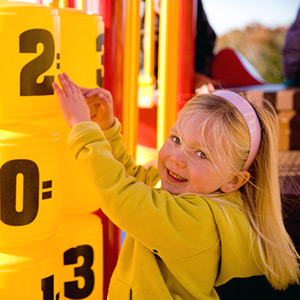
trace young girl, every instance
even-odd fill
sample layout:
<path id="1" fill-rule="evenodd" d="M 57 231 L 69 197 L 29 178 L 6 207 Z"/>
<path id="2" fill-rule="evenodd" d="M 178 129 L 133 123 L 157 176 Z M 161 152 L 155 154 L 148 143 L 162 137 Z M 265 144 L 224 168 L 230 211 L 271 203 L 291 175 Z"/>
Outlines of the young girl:
<path id="1" fill-rule="evenodd" d="M 275 289 L 286 289 L 288 285 L 299 282 L 299 266 L 297 262 L 298 255 L 283 225 L 279 190 L 277 164 L 277 131 L 276 114 L 271 107 L 265 108 L 250 104 L 240 96 L 230 91 L 221 91 L 206 95 L 196 96 L 186 104 L 159 154 L 158 168 L 137 166 L 127 153 L 122 140 L 120 123 L 113 117 L 112 98 L 109 92 L 103 89 L 80 89 L 64 74 L 58 76 L 62 89 L 55 83 L 53 85 L 66 121 L 72 129 L 68 142 L 85 176 L 99 198 L 103 212 L 119 227 L 127 233 L 109 288 L 109 300 L 134 299 L 142 300 L 165 299 L 219 299 L 214 286 L 222 285 L 234 277 L 246 277 L 264 274 Z M 85 98 L 89 100 L 99 97 L 100 105 L 96 120 L 100 127 L 90 119 L 90 114 Z M 162 189 L 154 188 L 160 179 Z"/>

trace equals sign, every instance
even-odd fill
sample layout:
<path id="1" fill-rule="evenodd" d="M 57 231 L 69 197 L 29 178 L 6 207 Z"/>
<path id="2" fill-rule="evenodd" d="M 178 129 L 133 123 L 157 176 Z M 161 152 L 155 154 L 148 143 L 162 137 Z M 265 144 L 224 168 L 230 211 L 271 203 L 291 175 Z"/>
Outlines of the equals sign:
<path id="1" fill-rule="evenodd" d="M 57 61 L 56 68 L 59 69 L 60 69 L 60 61 L 59 63 L 60 57 L 60 53 L 57 53 L 56 56 L 58 63 Z"/>
<path id="2" fill-rule="evenodd" d="M 52 188 L 52 180 L 48 181 L 43 181 L 42 184 L 42 188 L 43 190 Z M 42 192 L 42 198 L 43 200 L 46 199 L 52 198 L 52 191 L 50 190 L 51 191 L 46 191 Z"/>

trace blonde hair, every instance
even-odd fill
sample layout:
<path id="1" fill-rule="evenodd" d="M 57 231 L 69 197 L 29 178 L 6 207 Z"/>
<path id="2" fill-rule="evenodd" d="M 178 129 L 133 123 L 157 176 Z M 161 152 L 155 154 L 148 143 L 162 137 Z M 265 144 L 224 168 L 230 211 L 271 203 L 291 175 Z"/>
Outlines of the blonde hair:
<path id="1" fill-rule="evenodd" d="M 291 284 L 299 284 L 300 271 L 298 262 L 299 256 L 286 230 L 283 221 L 279 183 L 278 164 L 278 122 L 276 112 L 273 107 L 268 101 L 264 100 L 262 105 L 251 104 L 255 110 L 260 120 L 262 137 L 259 151 L 254 161 L 248 170 L 251 176 L 250 180 L 240 188 L 249 221 L 254 231 L 263 264 L 263 270 L 267 279 L 275 289 L 284 290 Z M 216 145 L 216 152 L 219 152 L 219 158 L 234 172 L 242 171 L 249 154 L 250 144 L 249 130 L 240 112 L 230 103 L 217 95 L 207 94 L 196 96 L 188 102 L 182 110 L 179 118 L 192 112 L 200 110 L 208 115 L 206 121 L 201 125 L 202 131 L 209 127 L 209 133 Z"/>

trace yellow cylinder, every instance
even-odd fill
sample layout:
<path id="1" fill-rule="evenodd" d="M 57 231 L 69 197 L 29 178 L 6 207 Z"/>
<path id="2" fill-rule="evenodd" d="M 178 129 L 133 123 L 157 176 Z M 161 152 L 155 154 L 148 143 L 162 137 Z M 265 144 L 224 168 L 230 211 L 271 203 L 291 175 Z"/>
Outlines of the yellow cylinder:
<path id="1" fill-rule="evenodd" d="M 51 130 L 57 134 L 59 144 L 58 173 L 58 178 L 56 188 L 62 215 L 78 213 L 88 213 L 97 211 L 100 207 L 99 200 L 94 194 L 92 189 L 90 188 L 86 179 L 83 175 L 71 151 L 67 145 L 67 140 L 70 130 L 61 113 L 54 116 L 33 122 L 33 124 L 43 127 L 47 130 Z"/>
<path id="2" fill-rule="evenodd" d="M 23 299 L 38 300 L 52 300 L 59 299 L 61 284 L 61 272 L 60 255 L 59 250 L 55 242 L 51 240 L 46 240 L 46 241 L 25 246 L 13 248 L 0 248 L 0 299 L 11 300 Z"/>
<path id="3" fill-rule="evenodd" d="M 171 1 L 165 0 L 161 0 L 160 6 L 161 8 L 160 17 L 159 40 L 159 65 L 158 69 L 159 87 L 158 99 L 157 122 L 157 149 L 160 149 L 169 135 L 171 129 L 176 119 L 177 113 L 178 91 L 178 73 L 179 51 L 179 24 L 180 0 L 175 0 Z"/>
<path id="4" fill-rule="evenodd" d="M 124 81 L 123 96 L 123 133 L 124 141 L 128 149 L 128 153 L 135 157 L 136 153 L 138 120 L 138 112 L 137 100 L 139 59 L 140 43 L 140 16 L 139 14 L 140 0 L 133 0 L 131 1 L 126 1 L 126 22 L 125 31 L 124 54 L 126 58 L 124 62 L 124 70 L 123 77 Z"/>
<path id="5" fill-rule="evenodd" d="M 88 14 L 82 11 L 70 8 L 59 8 L 61 43 L 61 72 L 66 72 L 74 82 L 80 86 L 89 87 L 103 86 L 104 69 L 103 66 L 104 44 L 104 24 L 101 16 Z"/>
<path id="6" fill-rule="evenodd" d="M 63 285 L 61 288 L 62 291 L 60 299 L 74 299 L 97 300 L 102 299 L 103 281 L 103 258 L 102 225 L 99 217 L 93 214 L 87 214 L 77 215 L 72 215 L 64 216 L 61 227 L 56 237 L 57 243 L 60 249 L 63 268 L 62 271 L 62 279 Z"/>
<path id="7" fill-rule="evenodd" d="M 1 41 L 0 54 L 0 63 L 2 71 L 0 77 L 1 84 L 0 95 L 0 124 L 11 123 L 18 123 L 28 120 L 43 117 L 56 113 L 59 109 L 57 101 L 52 87 L 52 83 L 59 69 L 59 63 L 57 63 L 60 55 L 59 34 L 59 19 L 57 10 L 50 8 L 32 4 L 7 2 L 7 4 L 0 5 L 0 37 Z"/>
<path id="8" fill-rule="evenodd" d="M 57 194 L 58 176 L 58 140 L 56 132 L 50 130 L 46 132 L 45 128 L 29 124 L 15 125 L 0 125 L 0 234 L 0 247 L 7 247 L 23 245 L 35 241 L 47 238 L 55 234 L 59 225 L 59 220 L 60 212 Z"/>

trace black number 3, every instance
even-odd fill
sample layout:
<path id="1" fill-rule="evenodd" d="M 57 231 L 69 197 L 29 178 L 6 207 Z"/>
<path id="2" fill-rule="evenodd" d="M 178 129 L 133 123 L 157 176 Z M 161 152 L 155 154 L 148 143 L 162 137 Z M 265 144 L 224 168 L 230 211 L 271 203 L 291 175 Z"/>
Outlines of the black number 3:
<path id="1" fill-rule="evenodd" d="M 72 299 L 83 299 L 89 296 L 93 290 L 94 286 L 94 273 L 91 268 L 93 264 L 94 260 L 94 255 L 93 248 L 88 245 L 82 245 L 75 248 L 71 248 L 64 253 L 64 265 L 78 264 L 77 263 L 79 255 L 84 257 L 84 263 L 79 267 L 75 267 L 75 277 L 81 276 L 85 279 L 85 284 L 83 288 L 78 288 L 78 281 L 65 282 L 65 297 Z"/>
<path id="2" fill-rule="evenodd" d="M 101 55 L 101 59 L 102 69 L 104 66 L 104 50 L 102 49 L 104 46 L 104 35 L 103 33 L 99 35 L 96 40 L 96 48 L 97 52 L 102 52 Z M 104 78 L 103 73 L 101 69 L 97 69 L 97 84 L 99 87 L 103 87 L 103 82 Z"/>
<path id="3" fill-rule="evenodd" d="M 51 83 L 54 81 L 54 76 L 45 76 L 43 82 L 37 84 L 37 78 L 51 67 L 54 59 L 54 40 L 52 34 L 48 31 L 44 29 L 32 29 L 22 33 L 19 38 L 20 46 L 20 53 L 37 53 L 37 44 L 42 43 L 44 47 L 44 52 L 28 63 L 22 68 L 20 76 L 20 96 L 47 95 L 55 94 Z"/>

